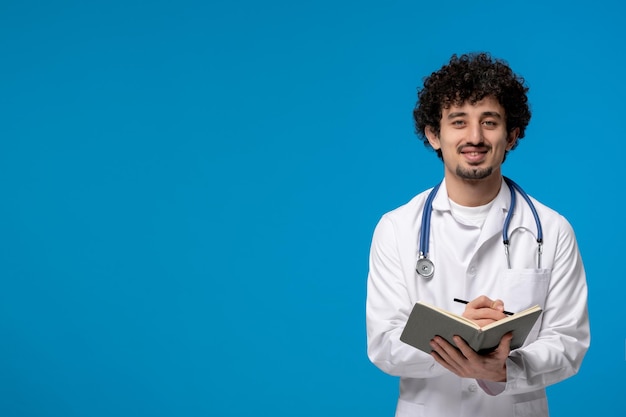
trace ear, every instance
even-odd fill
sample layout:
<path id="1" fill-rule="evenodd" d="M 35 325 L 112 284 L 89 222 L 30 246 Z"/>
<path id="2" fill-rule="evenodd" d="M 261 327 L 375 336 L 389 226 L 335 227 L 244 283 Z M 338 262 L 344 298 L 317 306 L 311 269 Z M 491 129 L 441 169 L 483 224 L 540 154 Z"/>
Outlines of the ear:
<path id="1" fill-rule="evenodd" d="M 516 128 L 509 132 L 507 140 L 508 143 L 506 149 L 507 151 L 512 149 L 515 145 L 517 142 L 519 134 L 519 128 Z"/>
<path id="2" fill-rule="evenodd" d="M 433 128 L 434 127 L 427 125 L 424 130 L 424 133 L 428 140 L 430 144 L 435 150 L 439 150 L 441 147 L 440 141 L 438 136 L 435 132 Z"/>

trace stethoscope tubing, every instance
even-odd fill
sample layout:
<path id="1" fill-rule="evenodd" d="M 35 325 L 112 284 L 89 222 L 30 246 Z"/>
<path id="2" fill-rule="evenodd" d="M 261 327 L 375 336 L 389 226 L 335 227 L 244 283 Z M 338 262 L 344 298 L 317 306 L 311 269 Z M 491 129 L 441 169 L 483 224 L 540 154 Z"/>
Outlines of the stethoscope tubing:
<path id="1" fill-rule="evenodd" d="M 538 214 L 534 205 L 530 198 L 522 188 L 516 183 L 507 177 L 502 177 L 510 189 L 511 197 L 511 204 L 503 225 L 502 235 L 508 269 L 511 268 L 509 249 L 510 242 L 508 233 L 510 222 L 516 206 L 516 190 L 526 202 L 532 213 L 536 224 L 537 230 L 538 259 L 537 264 L 539 270 L 541 267 L 541 260 L 543 240 L 543 235 L 542 226 Z M 432 210 L 432 203 L 442 183 L 438 183 L 430 192 L 425 202 L 423 210 L 421 228 L 419 238 L 419 255 L 416 267 L 417 273 L 425 278 L 431 278 L 434 273 L 434 264 L 429 258 L 429 247 L 430 225 Z"/>
<path id="2" fill-rule="evenodd" d="M 427 230 L 427 233 L 420 232 L 420 248 L 419 253 L 420 257 L 428 257 L 429 251 L 430 220 L 432 212 L 432 203 L 440 187 L 441 183 L 439 183 L 432 189 L 426 200 L 423 213 L 422 222 L 422 226 L 421 231 Z"/>
<path id="3" fill-rule="evenodd" d="M 542 226 L 537 212 L 535 207 L 527 193 L 516 183 L 507 177 L 503 177 L 511 191 L 511 208 L 508 213 L 503 227 L 503 240 L 508 268 L 511 269 L 511 266 L 508 247 L 509 248 L 510 243 L 508 233 L 510 219 L 514 211 L 516 198 L 515 197 L 515 191 L 517 191 L 523 198 L 526 202 L 532 213 L 536 224 L 537 232 L 537 251 L 538 255 L 537 262 L 537 268 L 541 270 L 541 263 L 543 240 L 543 235 Z"/>

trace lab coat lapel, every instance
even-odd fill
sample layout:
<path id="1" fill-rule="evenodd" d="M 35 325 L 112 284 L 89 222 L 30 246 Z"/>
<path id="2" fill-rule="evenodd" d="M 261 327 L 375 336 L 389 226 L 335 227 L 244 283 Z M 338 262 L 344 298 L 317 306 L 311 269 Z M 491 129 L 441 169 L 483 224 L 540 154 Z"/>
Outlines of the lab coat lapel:
<path id="1" fill-rule="evenodd" d="M 508 186 L 502 181 L 501 188 L 491 208 L 483 226 L 480 236 L 477 243 L 476 249 L 480 248 L 484 243 L 498 235 L 502 236 L 502 230 L 505 218 L 509 210 L 511 198 L 510 197 L 510 192 Z"/>

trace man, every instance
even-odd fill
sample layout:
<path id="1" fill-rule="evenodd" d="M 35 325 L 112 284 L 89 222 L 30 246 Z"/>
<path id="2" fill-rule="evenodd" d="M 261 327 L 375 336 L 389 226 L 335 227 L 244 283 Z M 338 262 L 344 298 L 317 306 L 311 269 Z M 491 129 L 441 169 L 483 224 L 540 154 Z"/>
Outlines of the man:
<path id="1" fill-rule="evenodd" d="M 531 116 L 527 101 L 527 89 L 523 79 L 514 74 L 505 62 L 483 53 L 452 56 L 449 63 L 425 79 L 414 113 L 416 131 L 427 147 L 432 147 L 443 161 L 444 178 L 432 201 L 429 231 L 421 230 L 425 202 L 431 190 L 419 194 L 405 205 L 384 215 L 376 227 L 371 246 L 366 313 L 369 359 L 384 372 L 400 377 L 400 393 L 395 416 L 548 416 L 545 387 L 569 377 L 578 371 L 590 341 L 587 302 L 586 277 L 573 230 L 565 218 L 531 198 L 542 227 L 543 238 L 539 245 L 539 229 L 532 210 L 519 191 L 515 191 L 516 203 L 513 208 L 511 191 L 502 174 L 501 167 L 508 152 L 514 149 L 524 134 Z M 431 341 L 432 352 L 427 354 L 399 340 L 413 306 L 418 301 L 423 301 L 467 317 L 482 326 L 505 317 L 504 310 L 516 312 L 538 303 L 543 312 L 522 347 L 511 351 L 509 334 L 504 336 L 496 350 L 486 355 L 478 355 L 461 340 L 454 340 L 458 348 L 438 337 Z M 434 264 L 434 271 L 415 269 L 421 251 L 419 240 L 421 233 L 426 233 L 427 257 Z M 513 213 L 505 233 L 509 242 L 506 256 L 503 243 L 503 225 L 511 209 Z M 468 300 L 467 305 L 454 302 L 454 298 Z"/>

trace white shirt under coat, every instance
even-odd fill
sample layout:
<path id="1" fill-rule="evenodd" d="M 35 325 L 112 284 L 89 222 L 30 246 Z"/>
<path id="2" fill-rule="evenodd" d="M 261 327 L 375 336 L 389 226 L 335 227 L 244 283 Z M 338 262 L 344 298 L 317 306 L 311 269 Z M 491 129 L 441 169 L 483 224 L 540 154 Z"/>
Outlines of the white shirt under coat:
<path id="1" fill-rule="evenodd" d="M 500 191 L 490 208 L 482 228 L 461 223 L 453 217 L 444 180 L 433 202 L 429 255 L 435 266 L 434 276 L 428 280 L 415 272 L 423 206 L 430 190 L 421 193 L 405 205 L 384 215 L 376 226 L 371 246 L 366 307 L 369 359 L 384 372 L 400 377 L 400 394 L 396 411 L 397 417 L 442 416 L 492 417 L 515 416 L 548 416 L 545 387 L 576 374 L 590 343 L 585 272 L 572 227 L 564 217 L 533 199 L 542 224 L 544 241 L 541 269 L 537 269 L 537 249 L 535 220 L 528 206 L 519 193 L 509 229 L 511 269 L 507 268 L 502 239 L 502 227 L 510 205 L 510 190 L 503 180 Z M 454 298 L 471 300 L 481 295 L 503 300 L 505 310 L 516 312 L 538 303 L 544 310 L 523 347 L 511 352 L 507 362 L 507 383 L 498 383 L 460 378 L 436 363 L 431 356 L 402 342 L 399 338 L 414 304 L 421 300 L 459 314 L 463 312 L 465 305 L 454 302 Z"/>

